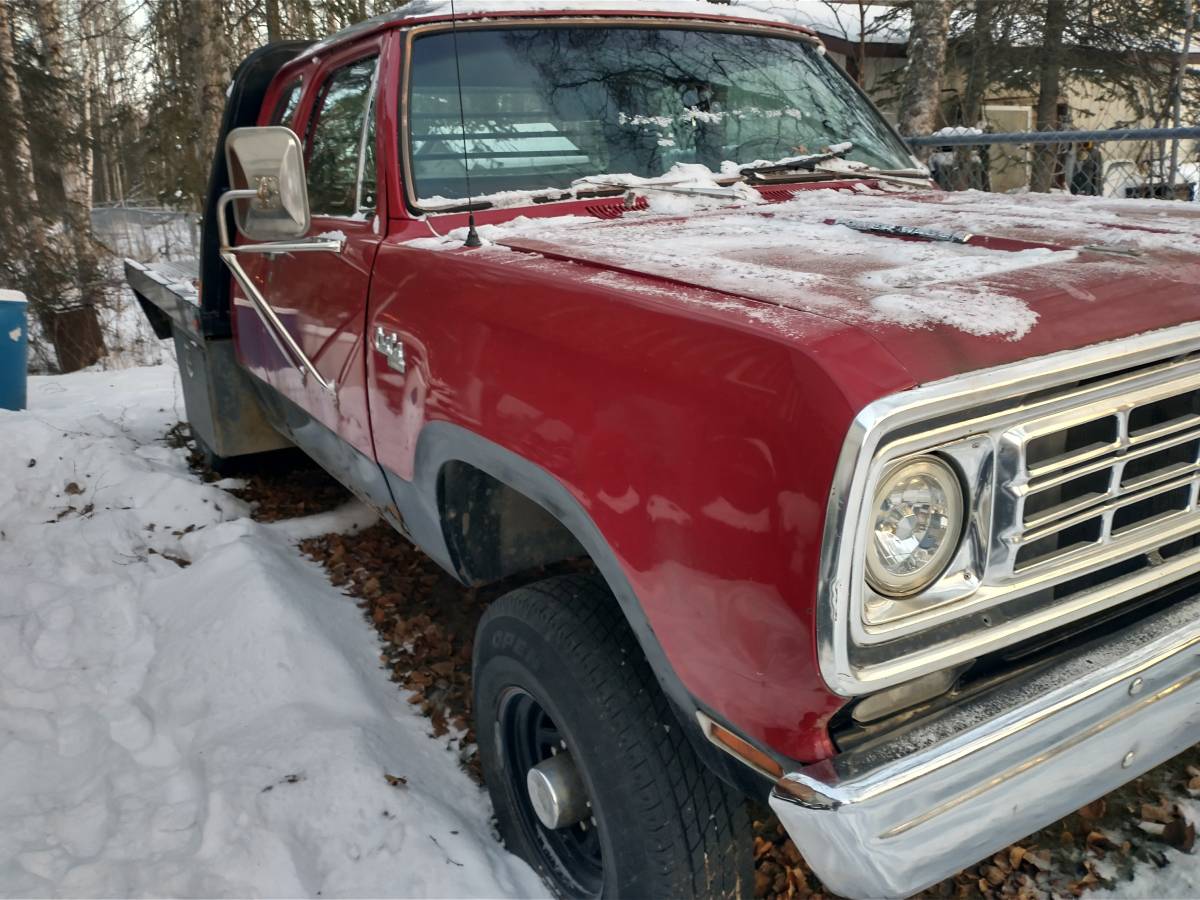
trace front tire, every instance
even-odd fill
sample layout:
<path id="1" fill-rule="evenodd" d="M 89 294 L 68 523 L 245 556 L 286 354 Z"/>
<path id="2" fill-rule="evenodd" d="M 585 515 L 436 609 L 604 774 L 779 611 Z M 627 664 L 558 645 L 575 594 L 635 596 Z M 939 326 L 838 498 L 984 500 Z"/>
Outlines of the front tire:
<path id="1" fill-rule="evenodd" d="M 481 620 L 475 641 L 474 676 L 476 728 L 483 772 L 492 797 L 500 830 L 508 848 L 530 863 L 559 897 L 644 898 L 736 897 L 753 895 L 751 832 L 744 800 L 703 766 L 676 719 L 615 600 L 598 575 L 569 575 L 549 579 L 511 592 L 492 605 Z M 587 795 L 571 797 L 576 813 L 558 828 L 547 827 L 545 802 L 536 808 L 530 797 L 529 770 L 558 754 L 567 756 L 576 786 Z"/>

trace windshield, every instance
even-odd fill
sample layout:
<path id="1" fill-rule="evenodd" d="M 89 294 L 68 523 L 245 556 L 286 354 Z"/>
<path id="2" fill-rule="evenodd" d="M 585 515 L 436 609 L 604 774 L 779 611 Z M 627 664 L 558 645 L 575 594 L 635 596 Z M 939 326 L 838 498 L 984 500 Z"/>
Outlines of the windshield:
<path id="1" fill-rule="evenodd" d="M 819 152 L 833 143 L 853 142 L 846 158 L 889 170 L 913 165 L 906 149 L 852 85 L 810 42 L 752 33 L 642 26 L 626 27 L 548 26 L 506 29 L 460 29 L 458 36 L 471 191 L 477 197 L 504 192 L 568 188 L 575 180 L 603 174 L 629 174 L 645 178 L 659 177 L 678 163 L 701 164 L 718 173 L 725 162 L 745 164 Z M 410 85 L 410 152 L 414 194 L 421 202 L 468 197 L 452 33 L 438 32 L 414 41 Z"/>

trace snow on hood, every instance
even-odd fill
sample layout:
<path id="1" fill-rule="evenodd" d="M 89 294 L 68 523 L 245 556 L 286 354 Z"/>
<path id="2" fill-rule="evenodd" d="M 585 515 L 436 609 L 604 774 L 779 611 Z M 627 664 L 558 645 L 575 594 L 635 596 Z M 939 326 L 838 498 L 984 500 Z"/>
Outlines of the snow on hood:
<path id="1" fill-rule="evenodd" d="M 685 210 L 677 197 L 668 213 L 631 212 L 612 222 L 580 217 L 520 219 L 479 229 L 484 239 L 496 247 L 543 254 L 661 278 L 793 308 L 871 329 L 883 325 L 905 329 L 949 328 L 971 335 L 1020 340 L 1037 325 L 1040 313 L 1032 297 L 1066 294 L 1083 302 L 1094 296 L 1088 287 L 1098 279 L 1128 277 L 1147 265 L 1147 254 L 1181 254 L 1197 268 L 1175 267 L 1175 275 L 1200 283 L 1200 217 L 1184 206 L 1159 201 L 1115 201 L 1041 195 L 1011 196 L 970 192 L 950 194 L 883 191 L 861 187 L 856 191 L 826 189 L 801 191 L 790 201 L 765 207 L 721 206 L 709 198 L 690 198 Z M 462 244 L 461 232 L 442 237 L 421 239 L 409 245 L 452 250 Z M 871 233 L 873 227 L 918 229 L 916 235 Z"/>
<path id="2" fill-rule="evenodd" d="M 756 209 L 703 210 L 704 201 L 671 196 L 671 217 L 650 213 L 629 213 L 617 222 L 598 222 L 589 218 L 518 219 L 500 226 L 484 226 L 479 232 L 486 241 L 510 248 L 567 251 L 572 257 L 689 283 L 823 314 L 852 313 L 851 317 L 872 316 L 914 326 L 942 321 L 974 334 L 998 334 L 1019 339 L 1033 326 L 1037 315 L 1019 299 L 980 283 L 985 277 L 1056 264 L 1075 257 L 1075 251 L 1034 249 L 1011 253 L 948 243 L 904 242 L 826 223 L 833 210 L 853 215 L 854 219 L 895 220 L 880 209 L 862 206 L 832 191 L 818 191 L 762 212 Z M 444 238 L 421 239 L 409 245 L 454 249 L 462 243 L 456 232 Z M 848 307 L 853 292 L 864 301 Z"/>

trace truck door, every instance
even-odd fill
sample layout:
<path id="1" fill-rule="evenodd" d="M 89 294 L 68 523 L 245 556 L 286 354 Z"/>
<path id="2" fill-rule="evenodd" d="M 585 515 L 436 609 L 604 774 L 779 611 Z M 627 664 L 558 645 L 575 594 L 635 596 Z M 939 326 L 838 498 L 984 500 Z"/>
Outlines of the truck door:
<path id="1" fill-rule="evenodd" d="M 374 460 L 365 389 L 365 328 L 370 274 L 381 238 L 379 222 L 386 220 L 378 196 L 379 183 L 376 114 L 382 43 L 377 39 L 309 64 L 300 82 L 285 85 L 266 124 L 287 124 L 302 135 L 312 220 L 308 236 L 342 240 L 341 253 L 302 253 L 245 257 L 245 267 L 282 322 L 326 383 L 305 374 L 277 351 L 262 322 L 239 296 L 236 304 L 239 350 L 248 367 L 325 429 L 300 421 L 297 441 L 303 445 L 307 433 L 315 443 L 332 432 L 366 456 Z"/>

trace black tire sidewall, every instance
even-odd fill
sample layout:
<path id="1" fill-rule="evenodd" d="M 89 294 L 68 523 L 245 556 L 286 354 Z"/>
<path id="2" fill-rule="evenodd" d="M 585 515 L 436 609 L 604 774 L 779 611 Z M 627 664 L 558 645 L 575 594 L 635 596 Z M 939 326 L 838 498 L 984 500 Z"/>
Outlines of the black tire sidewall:
<path id="1" fill-rule="evenodd" d="M 603 897 L 649 896 L 651 890 L 640 875 L 648 863 L 640 837 L 650 823 L 638 810 L 634 796 L 636 790 L 623 770 L 624 756 L 620 740 L 607 726 L 610 718 L 594 692 L 583 687 L 577 666 L 562 657 L 544 636 L 520 619 L 503 616 L 484 623 L 479 635 L 475 673 L 476 727 L 484 776 L 492 790 L 501 834 L 509 848 L 530 861 L 544 858 L 536 837 L 526 828 L 517 809 L 528 800 L 515 792 L 523 789 L 525 773 L 509 773 L 497 735 L 499 707 L 510 688 L 524 690 L 540 703 L 565 737 L 589 793 L 600 834 L 604 866 Z M 556 882 L 552 873 L 537 865 L 540 875 Z"/>

